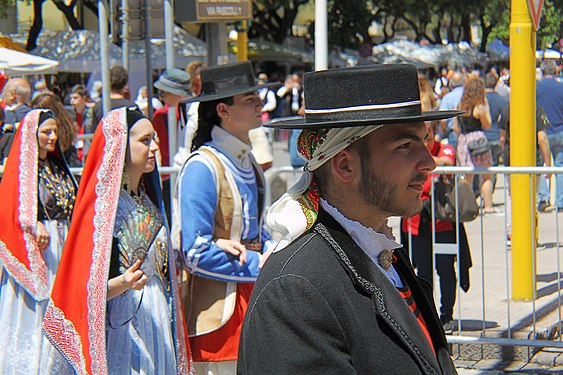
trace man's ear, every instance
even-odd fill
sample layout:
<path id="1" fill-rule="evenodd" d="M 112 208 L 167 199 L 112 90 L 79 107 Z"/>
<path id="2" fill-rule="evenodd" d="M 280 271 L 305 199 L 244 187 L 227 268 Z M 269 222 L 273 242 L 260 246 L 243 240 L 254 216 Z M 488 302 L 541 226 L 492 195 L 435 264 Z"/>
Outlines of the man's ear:
<path id="1" fill-rule="evenodd" d="M 223 103 L 219 103 L 218 105 L 217 103 L 216 110 L 218 115 L 221 119 L 225 119 L 227 118 L 229 114 L 228 112 L 228 108 L 227 104 Z"/>
<path id="2" fill-rule="evenodd" d="M 349 184 L 353 182 L 356 178 L 360 176 L 360 169 L 359 156 L 354 152 L 348 149 L 346 149 L 333 156 L 330 161 L 332 171 L 337 182 L 343 184 Z"/>

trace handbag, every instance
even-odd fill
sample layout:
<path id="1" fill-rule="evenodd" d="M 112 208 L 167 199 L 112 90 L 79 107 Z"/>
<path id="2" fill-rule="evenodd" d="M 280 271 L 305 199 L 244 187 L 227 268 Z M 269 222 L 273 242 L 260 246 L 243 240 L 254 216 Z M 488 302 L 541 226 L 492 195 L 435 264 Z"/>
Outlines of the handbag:
<path id="1" fill-rule="evenodd" d="M 441 174 L 434 183 L 434 195 L 435 215 L 436 219 L 454 222 L 457 222 L 456 207 L 456 199 L 455 178 Z M 459 222 L 468 222 L 473 220 L 479 215 L 479 209 L 472 188 L 465 178 L 466 177 L 460 176 L 457 181 L 458 197 Z"/>
<path id="2" fill-rule="evenodd" d="M 468 142 L 467 145 L 469 151 L 472 157 L 475 157 L 486 153 L 490 151 L 491 149 L 488 140 L 484 137 L 478 139 L 474 141 Z"/>

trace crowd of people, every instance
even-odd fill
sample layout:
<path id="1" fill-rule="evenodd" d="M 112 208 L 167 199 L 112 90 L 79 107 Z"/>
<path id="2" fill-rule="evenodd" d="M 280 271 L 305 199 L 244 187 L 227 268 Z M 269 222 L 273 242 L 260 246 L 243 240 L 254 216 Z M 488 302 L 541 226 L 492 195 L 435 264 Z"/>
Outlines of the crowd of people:
<path id="1" fill-rule="evenodd" d="M 463 224 L 431 219 L 429 203 L 435 165 L 487 167 L 509 162 L 509 82 L 492 70 L 483 75 L 444 70 L 435 84 L 411 65 L 376 65 L 288 75 L 283 84 L 271 83 L 264 72 L 256 76 L 249 61 L 207 68 L 197 61 L 184 69 L 166 69 L 154 83 L 160 99 L 148 97 L 147 87 L 141 88 L 135 101 L 130 96 L 127 71 L 118 65 L 110 70 L 110 112 L 104 115 L 101 101 L 94 101 L 82 84 L 71 88 L 69 113 L 58 96 L 39 84 L 34 94 L 27 80 L 15 77 L 4 85 L 0 153 L 3 169 L 0 191 L 6 202 L 0 220 L 0 342 L 7 349 L 0 353 L 0 373 L 26 374 L 109 373 L 181 374 L 380 373 L 455 374 L 444 333 L 452 328 L 457 276 L 464 291 L 469 288 L 470 249 Z M 553 64 L 542 63 L 543 78 L 538 85 L 538 165 L 562 165 L 563 88 Z M 265 212 L 265 172 L 274 161 L 265 126 L 288 137 L 293 165 L 305 171 L 295 185 Z M 433 279 L 433 230 L 438 242 L 454 243 L 459 239 L 459 255 L 437 255 L 436 262 L 441 292 L 440 314 L 436 312 L 430 286 Z M 492 200 L 495 179 L 485 173 L 477 183 L 485 214 L 495 211 Z M 400 245 L 386 223 L 389 216 L 402 216 Z M 175 186 L 169 176 L 159 174 L 158 166 L 181 166 Z M 169 126 L 177 128 L 177 152 L 170 154 Z M 556 194 L 559 209 L 563 211 L 563 180 Z M 539 209 L 545 209 L 549 193 L 540 191 Z M 83 172 L 75 179 L 68 168 L 83 165 Z M 461 274 L 456 276 L 456 260 Z"/>

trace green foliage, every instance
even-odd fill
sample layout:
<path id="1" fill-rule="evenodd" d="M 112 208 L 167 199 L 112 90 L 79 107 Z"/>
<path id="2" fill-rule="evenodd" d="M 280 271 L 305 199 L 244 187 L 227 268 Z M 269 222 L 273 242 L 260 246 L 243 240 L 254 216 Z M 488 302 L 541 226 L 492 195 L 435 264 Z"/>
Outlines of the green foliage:
<path id="1" fill-rule="evenodd" d="M 249 30 L 249 36 L 252 38 L 260 38 L 280 44 L 282 44 L 286 37 L 293 35 L 292 27 L 300 7 L 308 3 L 310 0 L 254 0 L 253 5 L 253 21 Z"/>
<path id="2" fill-rule="evenodd" d="M 548 44 L 556 43 L 559 38 L 560 27 L 563 14 L 562 15 L 563 0 L 545 0 L 542 11 L 539 28 L 537 32 L 537 48 L 540 49 L 546 48 Z M 509 45 L 510 41 L 510 0 L 490 0 L 485 9 L 485 20 L 493 26 L 488 38 L 489 43 L 493 41 L 497 37 L 502 40 L 505 44 Z"/>
<path id="3" fill-rule="evenodd" d="M 0 0 L 0 18 L 5 18 L 7 15 L 7 9 L 14 6 L 16 0 Z"/>
<path id="4" fill-rule="evenodd" d="M 366 0 L 348 0 L 344 1 L 338 0 L 333 0 L 328 3 L 328 30 L 329 44 L 333 46 L 337 46 L 341 48 L 358 48 L 360 43 L 364 40 L 368 40 L 368 29 L 372 20 L 372 16 Z"/>
<path id="5" fill-rule="evenodd" d="M 563 16 L 562 9 L 563 1 L 545 0 L 543 7 L 539 28 L 537 32 L 537 49 L 545 49 L 549 44 L 553 44 L 557 42 L 559 38 L 561 24 L 563 20 L 562 17 Z M 556 5 L 553 3 L 559 3 Z"/>

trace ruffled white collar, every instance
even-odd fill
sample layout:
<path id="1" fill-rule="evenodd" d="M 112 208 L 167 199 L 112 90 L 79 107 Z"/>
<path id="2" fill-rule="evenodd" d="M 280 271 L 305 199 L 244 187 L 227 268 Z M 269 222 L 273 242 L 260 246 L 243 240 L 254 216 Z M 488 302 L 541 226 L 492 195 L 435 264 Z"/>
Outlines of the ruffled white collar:
<path id="1" fill-rule="evenodd" d="M 378 257 L 383 250 L 388 249 L 396 249 L 403 246 L 388 238 L 383 234 L 375 231 L 374 229 L 367 227 L 356 221 L 353 221 L 347 218 L 334 207 L 321 198 L 320 203 L 321 207 L 331 215 L 346 231 L 359 246 L 370 258 L 393 284 L 396 287 L 403 287 L 400 277 L 392 265 L 387 271 L 379 264 Z"/>
<path id="2" fill-rule="evenodd" d="M 211 133 L 212 139 L 211 145 L 219 149 L 228 156 L 230 160 L 234 162 L 238 166 L 243 169 L 251 168 L 251 146 L 245 143 L 224 129 L 218 126 L 214 126 Z"/>

